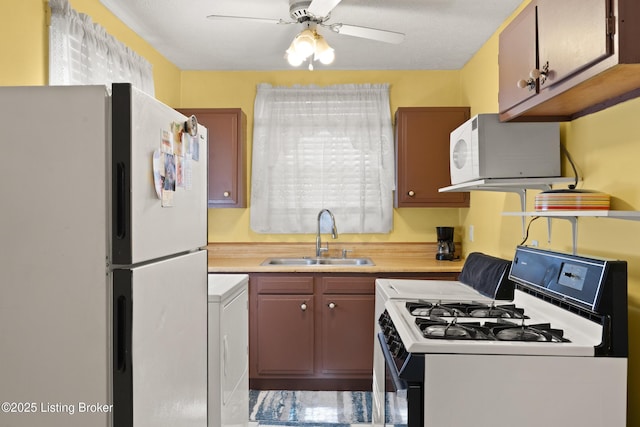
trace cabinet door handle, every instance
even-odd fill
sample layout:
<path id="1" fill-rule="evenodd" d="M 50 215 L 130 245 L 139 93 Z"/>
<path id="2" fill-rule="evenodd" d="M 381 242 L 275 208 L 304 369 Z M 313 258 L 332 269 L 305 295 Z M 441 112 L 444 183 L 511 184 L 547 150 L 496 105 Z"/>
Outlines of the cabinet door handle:
<path id="1" fill-rule="evenodd" d="M 300 306 L 300 307 L 302 311 L 306 311 L 307 309 L 307 305 L 306 303 L 302 303 Z"/>
<path id="2" fill-rule="evenodd" d="M 527 88 L 531 91 L 536 89 L 536 81 L 539 81 L 540 86 L 544 84 L 550 73 L 548 60 L 541 69 L 534 69 L 530 71 L 528 80 L 522 79 L 517 82 L 517 86 L 522 89 Z"/>
<path id="3" fill-rule="evenodd" d="M 517 82 L 517 87 L 523 89 L 528 87 L 529 91 L 534 90 L 536 86 L 536 84 L 535 79 L 531 78 L 530 78 L 526 80 L 522 79 Z"/>
<path id="4" fill-rule="evenodd" d="M 225 191 L 223 194 L 223 196 L 227 198 L 230 197 L 230 193 L 229 191 Z"/>
<path id="5" fill-rule="evenodd" d="M 407 192 L 408 196 L 413 197 L 415 194 L 416 193 L 412 190 L 411 190 Z"/>
<path id="6" fill-rule="evenodd" d="M 336 304 L 334 302 L 330 302 L 328 305 L 329 308 L 332 309 L 336 307 Z"/>
<path id="7" fill-rule="evenodd" d="M 533 69 L 530 73 L 530 78 L 533 79 L 538 79 L 541 86 L 545 83 L 547 78 L 548 78 L 550 73 L 549 62 L 547 61 L 542 67 L 541 69 Z"/>

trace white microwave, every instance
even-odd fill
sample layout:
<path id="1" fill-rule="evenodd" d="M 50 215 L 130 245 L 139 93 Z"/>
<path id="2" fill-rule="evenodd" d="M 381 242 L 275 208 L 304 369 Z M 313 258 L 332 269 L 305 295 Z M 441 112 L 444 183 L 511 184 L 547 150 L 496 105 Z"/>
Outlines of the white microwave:
<path id="1" fill-rule="evenodd" d="M 559 123 L 522 123 L 500 122 L 497 114 L 479 114 L 460 126 L 450 134 L 450 166 L 451 184 L 456 184 L 483 179 L 493 178 L 560 177 L 560 140 Z"/>

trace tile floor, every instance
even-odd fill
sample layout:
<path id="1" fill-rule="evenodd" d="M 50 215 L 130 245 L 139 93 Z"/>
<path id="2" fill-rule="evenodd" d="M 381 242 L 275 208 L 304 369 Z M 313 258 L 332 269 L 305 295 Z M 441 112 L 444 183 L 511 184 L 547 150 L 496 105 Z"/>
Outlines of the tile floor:
<path id="1" fill-rule="evenodd" d="M 282 391 L 250 390 L 250 417 L 251 427 L 282 426 L 326 427 L 364 427 L 371 424 L 372 397 L 370 392 L 320 391 Z M 392 402 L 387 402 L 388 424 L 406 425 L 406 416 L 401 406 L 397 406 Z"/>

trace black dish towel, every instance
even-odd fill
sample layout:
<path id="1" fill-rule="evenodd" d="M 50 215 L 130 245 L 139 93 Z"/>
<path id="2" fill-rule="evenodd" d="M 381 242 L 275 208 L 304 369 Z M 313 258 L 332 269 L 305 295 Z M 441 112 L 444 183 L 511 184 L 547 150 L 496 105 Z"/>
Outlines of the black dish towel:
<path id="1" fill-rule="evenodd" d="M 459 278 L 459 281 L 472 287 L 485 296 L 496 299 L 505 300 L 512 300 L 513 298 L 515 284 L 508 277 L 511 261 L 498 258 L 478 252 L 473 252 L 468 255 Z"/>

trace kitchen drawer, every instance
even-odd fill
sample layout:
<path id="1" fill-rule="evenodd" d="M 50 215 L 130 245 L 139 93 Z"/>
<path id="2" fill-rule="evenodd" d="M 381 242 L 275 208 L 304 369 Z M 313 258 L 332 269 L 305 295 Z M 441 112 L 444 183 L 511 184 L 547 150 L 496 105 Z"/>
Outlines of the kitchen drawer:
<path id="1" fill-rule="evenodd" d="M 375 277 L 351 276 L 339 276 L 331 277 L 321 277 L 321 292 L 325 294 L 374 294 L 375 290 Z"/>
<path id="2" fill-rule="evenodd" d="M 285 275 L 280 274 L 274 275 L 265 274 L 265 275 L 252 274 L 250 280 L 250 286 L 254 287 L 257 293 L 262 294 L 313 294 L 314 288 L 314 277 L 310 275 L 297 274 Z"/>

